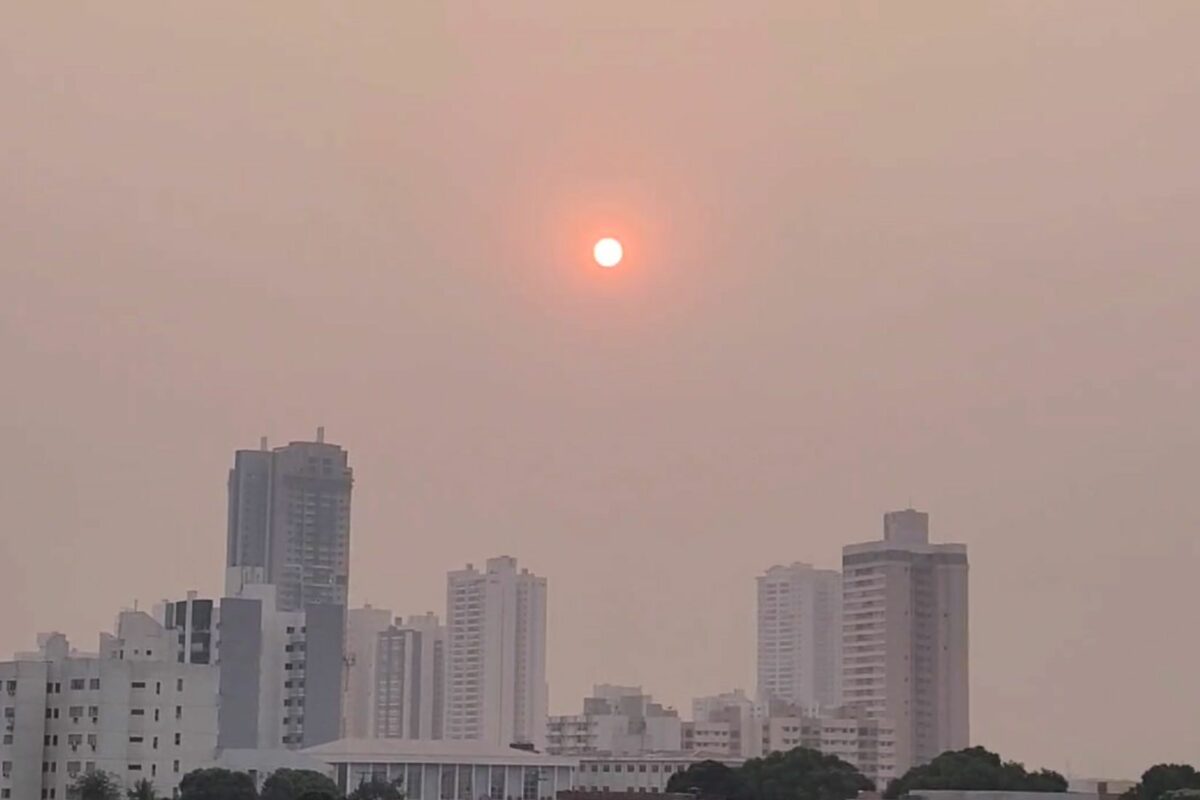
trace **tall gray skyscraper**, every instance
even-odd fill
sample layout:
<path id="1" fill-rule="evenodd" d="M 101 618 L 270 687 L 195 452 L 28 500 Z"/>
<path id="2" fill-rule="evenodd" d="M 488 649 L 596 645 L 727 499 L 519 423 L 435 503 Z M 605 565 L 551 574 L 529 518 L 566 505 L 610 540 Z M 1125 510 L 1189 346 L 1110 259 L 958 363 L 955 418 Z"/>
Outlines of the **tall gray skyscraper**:
<path id="1" fill-rule="evenodd" d="M 276 585 L 279 611 L 296 611 L 312 605 L 346 605 L 349 579 L 350 518 L 352 475 L 347 452 L 337 445 L 325 443 L 323 429 L 319 428 L 315 442 L 298 441 L 268 451 L 265 440 L 259 450 L 237 450 L 234 466 L 229 475 L 229 499 L 226 594 L 235 595 L 246 581 Z"/>
<path id="2" fill-rule="evenodd" d="M 946 751 L 969 746 L 968 619 L 968 564 L 965 544 L 929 544 L 928 514 L 909 509 L 885 514 L 883 540 L 849 545 L 843 549 L 843 702 L 859 708 L 872 717 L 889 718 L 895 725 L 897 775 Z"/>
<path id="3" fill-rule="evenodd" d="M 758 634 L 757 666 L 759 699 L 764 702 L 778 701 L 798 708 L 834 707 L 840 703 L 842 583 L 840 574 L 835 570 L 817 569 L 806 563 L 794 563 L 788 566 L 774 566 L 757 578 L 758 604 L 757 630 Z"/>

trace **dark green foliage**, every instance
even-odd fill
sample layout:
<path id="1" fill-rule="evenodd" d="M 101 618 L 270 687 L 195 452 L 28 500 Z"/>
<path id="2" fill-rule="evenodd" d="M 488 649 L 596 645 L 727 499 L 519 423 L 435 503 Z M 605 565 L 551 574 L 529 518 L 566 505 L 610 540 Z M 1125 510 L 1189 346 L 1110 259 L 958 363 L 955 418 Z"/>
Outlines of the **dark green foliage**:
<path id="1" fill-rule="evenodd" d="M 400 780 L 390 782 L 380 778 L 376 777 L 362 783 L 348 796 L 348 800 L 404 800 L 404 794 L 402 790 L 402 784 Z"/>
<path id="2" fill-rule="evenodd" d="M 142 778 L 134 783 L 132 787 L 126 790 L 127 800 L 157 800 L 158 796 L 155 791 L 154 786 L 152 781 L 146 778 Z"/>
<path id="3" fill-rule="evenodd" d="M 1178 800 L 1176 793 L 1191 790 L 1200 790 L 1200 774 L 1193 766 L 1185 764 L 1164 763 L 1153 766 L 1144 772 L 1138 785 L 1129 793 L 1140 800 Z M 1188 800 L 1186 793 L 1182 800 Z"/>
<path id="4" fill-rule="evenodd" d="M 330 778 L 316 771 L 308 770 L 280 769 L 271 774 L 264 783 L 261 794 L 262 800 L 303 800 L 310 795 L 317 800 L 326 797 L 336 800 L 340 795 L 336 785 Z"/>
<path id="5" fill-rule="evenodd" d="M 874 785 L 851 765 L 838 758 L 805 748 L 797 748 L 785 753 L 774 753 L 762 759 L 750 759 L 736 770 L 716 761 L 699 762 L 672 776 L 667 787 L 668 792 L 690 793 L 713 800 L 848 800 L 864 790 L 871 790 Z"/>
<path id="6" fill-rule="evenodd" d="M 875 786 L 853 766 L 836 756 L 824 754 L 816 750 L 800 747 L 787 752 L 777 752 L 760 759 L 749 759 L 740 770 L 741 776 L 753 800 L 848 800 L 857 796 L 859 792 L 873 790 Z"/>
<path id="7" fill-rule="evenodd" d="M 257 800 L 258 794 L 253 781 L 248 774 L 220 768 L 208 768 L 193 771 L 186 774 L 180 784 L 180 800 Z"/>
<path id="8" fill-rule="evenodd" d="M 101 770 L 80 775 L 72 785 L 72 793 L 81 800 L 120 800 L 120 788 L 115 777 Z"/>
<path id="9" fill-rule="evenodd" d="M 1019 762 L 1003 761 L 1000 756 L 981 747 L 973 747 L 958 751 L 949 751 L 938 756 L 927 764 L 912 768 L 900 778 L 892 781 L 884 794 L 885 798 L 897 798 L 916 789 L 1015 791 L 1036 792 L 1064 792 L 1067 788 L 1067 780 L 1056 772 L 1045 769 L 1030 773 Z"/>
<path id="10" fill-rule="evenodd" d="M 750 800 L 747 790 L 738 770 L 716 761 L 708 760 L 691 764 L 686 770 L 671 775 L 666 788 L 667 793 L 690 793 L 702 798 L 712 798 L 716 800 Z"/>

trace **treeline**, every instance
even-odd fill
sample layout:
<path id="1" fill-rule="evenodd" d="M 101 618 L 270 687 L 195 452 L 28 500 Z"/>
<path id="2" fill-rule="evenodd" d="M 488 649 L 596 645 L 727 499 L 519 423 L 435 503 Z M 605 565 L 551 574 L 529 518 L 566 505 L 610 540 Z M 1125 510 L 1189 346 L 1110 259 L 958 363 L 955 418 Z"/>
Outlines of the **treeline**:
<path id="1" fill-rule="evenodd" d="M 178 800 L 405 800 L 400 782 L 389 782 L 377 779 L 362 784 L 347 796 L 342 793 L 330 778 L 318 772 L 307 770 L 280 769 L 269 775 L 259 793 L 250 774 L 218 768 L 194 770 L 183 776 L 179 788 Z M 73 795 L 81 800 L 158 800 L 151 781 L 141 780 L 123 792 L 113 776 L 100 771 L 80 776 L 72 788 Z"/>

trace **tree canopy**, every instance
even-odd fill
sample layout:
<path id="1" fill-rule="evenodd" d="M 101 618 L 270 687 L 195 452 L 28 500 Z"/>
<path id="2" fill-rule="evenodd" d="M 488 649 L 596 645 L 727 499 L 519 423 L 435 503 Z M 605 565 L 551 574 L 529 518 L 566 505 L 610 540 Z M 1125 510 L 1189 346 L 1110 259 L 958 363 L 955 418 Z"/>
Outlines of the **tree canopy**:
<path id="1" fill-rule="evenodd" d="M 706 760 L 690 764 L 687 769 L 671 776 L 666 787 L 667 793 L 690 793 L 706 799 L 721 800 L 746 800 L 748 796 L 747 788 L 738 770 L 713 760 Z"/>
<path id="2" fill-rule="evenodd" d="M 733 768 L 716 761 L 704 761 L 693 764 L 684 771 L 673 775 L 667 785 L 667 792 L 689 793 L 713 800 L 847 800 L 856 796 L 859 791 L 872 789 L 874 785 L 853 766 L 837 757 L 806 748 L 796 748 L 788 752 L 774 753 L 764 758 L 747 760 L 741 767 Z"/>
<path id="3" fill-rule="evenodd" d="M 136 781 L 133 786 L 126 790 L 126 795 L 129 800 L 158 800 L 158 795 L 155 790 L 153 782 L 147 778 L 143 778 Z"/>
<path id="4" fill-rule="evenodd" d="M 1141 800 L 1190 800 L 1188 792 L 1193 791 L 1200 792 L 1200 773 L 1189 764 L 1163 763 L 1151 767 L 1143 773 L 1140 781 L 1129 794 Z"/>
<path id="5" fill-rule="evenodd" d="M 205 768 L 186 773 L 180 783 L 180 800 L 257 800 L 258 794 L 253 781 L 248 774 L 220 768 Z"/>
<path id="6" fill-rule="evenodd" d="M 119 784 L 113 776 L 101 770 L 81 774 L 72 784 L 73 794 L 81 800 L 119 800 L 121 792 Z"/>
<path id="7" fill-rule="evenodd" d="M 340 794 L 335 783 L 324 774 L 311 770 L 279 769 L 270 775 L 264 783 L 260 796 L 262 800 L 301 800 L 310 794 L 315 798 L 327 797 L 336 799 Z"/>
<path id="8" fill-rule="evenodd" d="M 756 800 L 850 800 L 860 792 L 875 789 L 874 784 L 855 767 L 838 757 L 807 748 L 796 748 L 790 751 L 772 753 L 764 758 L 748 760 L 740 770 L 742 779 L 749 789 L 750 797 Z"/>
<path id="9" fill-rule="evenodd" d="M 1027 771 L 1023 764 L 1013 761 L 1003 761 L 1000 756 L 981 747 L 973 747 L 958 751 L 947 751 L 926 764 L 912 768 L 901 777 L 892 781 L 884 794 L 885 798 L 896 798 L 918 789 L 1015 791 L 1034 792 L 1062 792 L 1067 790 L 1067 780 L 1060 774 L 1050 770 Z"/>
<path id="10" fill-rule="evenodd" d="M 389 781 L 374 776 L 371 780 L 363 782 L 348 796 L 348 800 L 404 800 L 404 794 L 399 780 Z"/>

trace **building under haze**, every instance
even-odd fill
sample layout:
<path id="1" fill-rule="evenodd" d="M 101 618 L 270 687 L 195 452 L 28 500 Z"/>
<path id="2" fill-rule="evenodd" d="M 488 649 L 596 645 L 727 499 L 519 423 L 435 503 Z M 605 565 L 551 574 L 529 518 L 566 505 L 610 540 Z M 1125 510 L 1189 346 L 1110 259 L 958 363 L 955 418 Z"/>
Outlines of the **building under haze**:
<path id="1" fill-rule="evenodd" d="M 387 609 L 375 608 L 368 604 L 364 607 L 348 610 L 346 617 L 346 635 L 342 735 L 346 738 L 366 738 L 372 735 L 376 666 L 376 652 L 380 633 L 392 626 L 392 612 Z"/>
<path id="2" fill-rule="evenodd" d="M 547 717 L 546 648 L 546 579 L 518 569 L 516 559 L 504 556 L 489 559 L 483 573 L 471 566 L 448 573 L 446 630 L 447 696 L 445 736 L 449 739 L 479 740 L 501 746 L 522 742 L 540 747 L 544 744 Z"/>
<path id="3" fill-rule="evenodd" d="M 211 764 L 218 744 L 218 667 L 181 660 L 176 636 L 145 612 L 129 611 L 120 613 L 115 636 L 101 633 L 99 653 L 86 654 L 73 651 L 64 635 L 55 633 L 39 637 L 39 651 L 20 654 L 12 661 L 0 663 L 0 710 L 4 734 L 0 747 L 0 797 L 20 800 L 65 799 L 74 780 L 87 771 L 103 770 L 128 787 L 141 778 L 150 780 L 159 795 L 171 797 L 184 773 Z"/>
<path id="4" fill-rule="evenodd" d="M 883 540 L 845 546 L 843 553 L 843 696 L 846 703 L 874 718 L 890 718 L 895 728 L 895 768 L 900 775 L 911 766 L 927 762 L 943 751 L 969 746 L 968 669 L 968 564 L 965 544 L 929 544 L 928 514 L 909 509 L 885 514 Z"/>
<path id="5" fill-rule="evenodd" d="M 264 438 L 259 450 L 238 450 L 229 477 L 227 565 L 233 575 L 240 568 L 263 568 L 266 582 L 277 586 L 279 611 L 297 611 L 316 604 L 347 605 L 349 573 L 352 472 L 345 449 L 325 442 L 323 428 L 318 429 L 315 442 L 298 441 L 269 451 Z M 226 594 L 233 595 L 235 590 L 227 584 Z"/>
<path id="6" fill-rule="evenodd" d="M 794 563 L 788 566 L 773 566 L 757 579 L 757 672 L 759 700 L 764 702 L 777 701 L 803 708 L 831 707 L 840 704 L 842 575 L 834 570 L 817 569 L 806 563 Z"/>
<path id="7" fill-rule="evenodd" d="M 247 582 L 237 588 L 234 596 L 222 598 L 218 611 L 220 683 L 219 743 L 223 749 L 273 751 L 308 747 L 338 739 L 341 735 L 345 629 L 345 611 L 340 605 L 315 604 L 302 611 L 282 611 L 276 608 L 276 587 L 266 583 Z"/>
<path id="8" fill-rule="evenodd" d="M 639 687 L 605 685 L 595 685 L 592 697 L 585 698 L 581 715 L 550 716 L 548 727 L 547 751 L 554 754 L 573 755 L 604 753 L 626 755 L 651 752 L 679 752 L 682 748 L 682 723 L 677 712 L 656 702 Z"/>
<path id="9" fill-rule="evenodd" d="M 374 685 L 372 694 L 371 735 L 375 737 L 423 740 L 444 739 L 446 688 L 446 631 L 434 613 L 409 616 L 407 621 L 400 620 L 378 633 L 373 674 Z"/>

